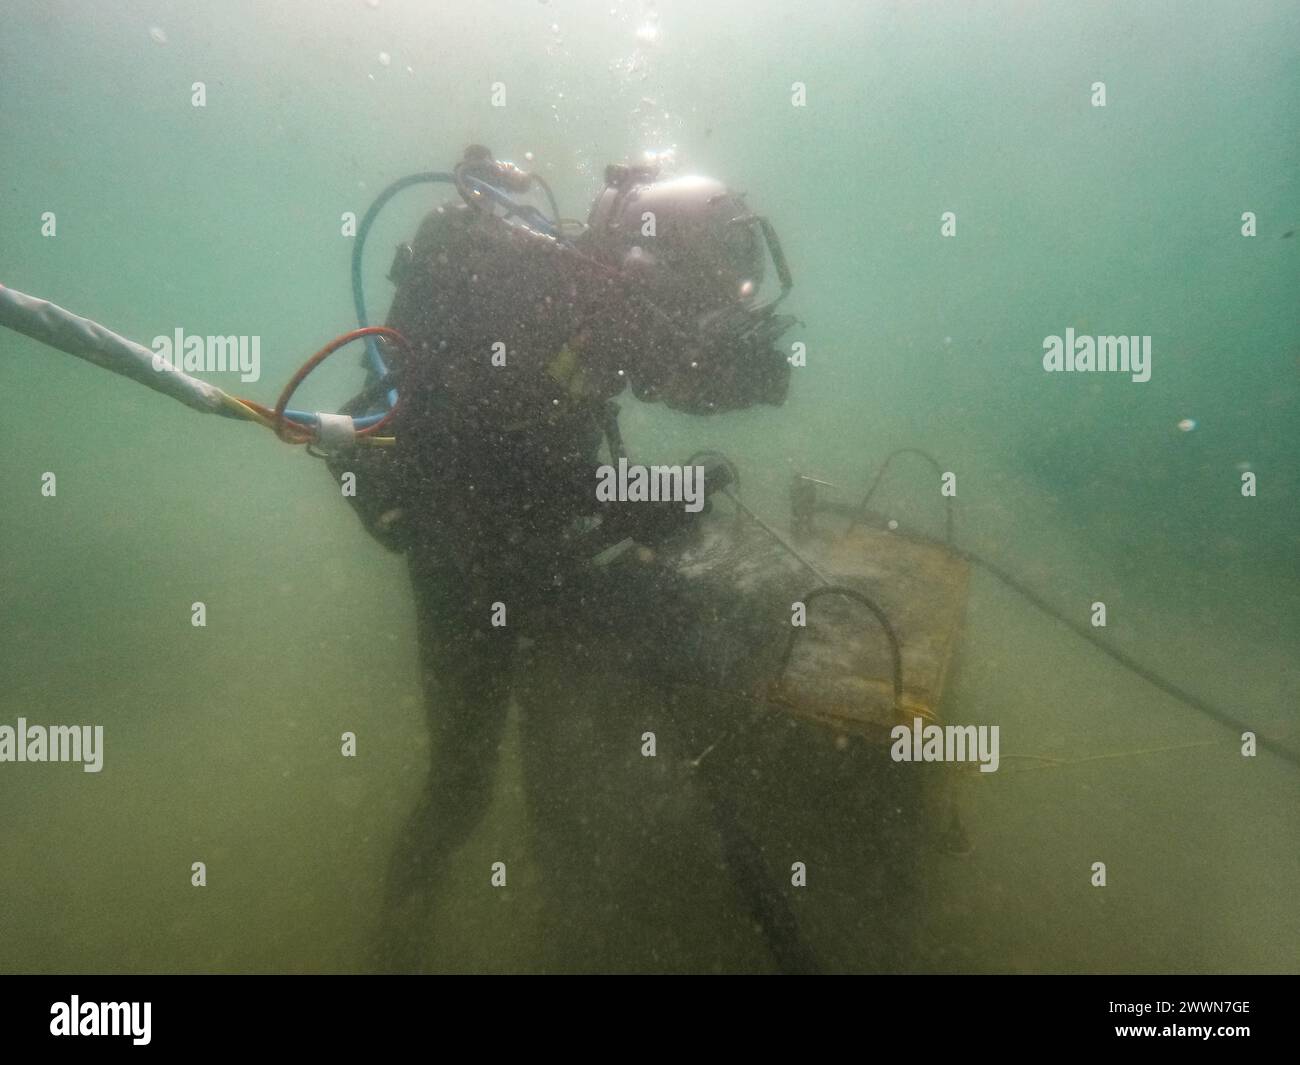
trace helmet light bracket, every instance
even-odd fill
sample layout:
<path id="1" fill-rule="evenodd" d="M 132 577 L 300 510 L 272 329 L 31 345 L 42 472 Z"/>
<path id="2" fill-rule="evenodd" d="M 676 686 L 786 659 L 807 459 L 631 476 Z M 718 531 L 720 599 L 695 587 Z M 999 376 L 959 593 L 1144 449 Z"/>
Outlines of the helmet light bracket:
<path id="1" fill-rule="evenodd" d="M 761 234 L 769 255 L 776 269 L 781 292 L 770 300 L 752 308 L 754 314 L 765 314 L 783 300 L 793 287 L 793 278 L 786 258 L 774 228 L 766 217 L 752 213 L 731 219 L 728 224 L 742 226 L 757 226 Z"/>

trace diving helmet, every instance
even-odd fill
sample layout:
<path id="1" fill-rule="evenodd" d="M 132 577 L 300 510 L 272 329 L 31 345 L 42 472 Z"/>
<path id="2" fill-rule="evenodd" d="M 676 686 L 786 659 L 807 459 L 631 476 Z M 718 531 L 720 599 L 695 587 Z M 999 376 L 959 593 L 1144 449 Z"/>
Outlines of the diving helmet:
<path id="1" fill-rule="evenodd" d="M 615 164 L 606 168 L 604 186 L 595 199 L 579 246 L 617 272 L 652 309 L 671 335 L 670 352 L 632 383 L 640 399 L 663 399 L 674 407 L 700 413 L 783 401 L 788 387 L 789 365 L 773 344 L 796 320 L 773 311 L 793 285 L 788 266 L 772 225 L 745 205 L 744 197 L 713 178 L 698 175 L 662 178 L 656 165 Z M 765 299 L 762 293 L 769 257 L 775 269 L 779 291 Z"/>

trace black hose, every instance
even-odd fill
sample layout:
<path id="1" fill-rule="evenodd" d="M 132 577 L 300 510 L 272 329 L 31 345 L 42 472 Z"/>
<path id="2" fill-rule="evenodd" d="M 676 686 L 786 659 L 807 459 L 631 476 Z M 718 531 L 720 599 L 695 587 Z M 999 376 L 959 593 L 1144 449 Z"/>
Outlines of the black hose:
<path id="1" fill-rule="evenodd" d="M 857 512 L 850 522 L 847 531 L 849 532 L 864 519 L 868 504 L 880 485 L 894 458 L 904 454 L 914 454 L 926 460 L 942 478 L 944 472 L 940 463 L 929 453 L 919 449 L 909 447 L 896 450 L 888 455 L 859 505 Z M 954 546 L 954 513 L 952 496 L 944 496 L 945 505 L 946 541 L 949 546 Z"/>
<path id="2" fill-rule="evenodd" d="M 1098 638 L 1089 627 L 1064 615 L 1031 589 L 995 564 L 967 550 L 951 547 L 952 552 L 962 559 L 980 566 L 1047 615 L 1062 624 L 1125 668 L 1161 691 L 1237 733 L 1254 731 L 1248 724 L 1161 677 L 1126 654 Z M 1263 737 L 1257 737 L 1259 746 L 1292 765 L 1300 769 L 1300 754 Z"/>
<path id="3" fill-rule="evenodd" d="M 891 653 L 894 705 L 896 711 L 900 711 L 903 691 L 901 647 L 898 637 L 883 609 L 865 594 L 844 586 L 824 585 L 816 588 L 802 598 L 806 608 L 817 598 L 831 594 L 844 596 L 863 605 L 873 614 L 885 633 Z M 789 664 L 797 638 L 806 627 L 792 627 L 790 636 L 786 643 L 777 671 L 777 680 L 783 677 Z"/>
<path id="4" fill-rule="evenodd" d="M 910 529 L 899 528 L 899 532 L 912 539 L 946 548 L 956 557 L 982 568 L 1048 616 L 1063 625 L 1128 670 L 1169 696 L 1220 724 L 1237 732 L 1255 731 L 1248 724 L 1174 684 L 1099 638 L 1088 626 L 1066 616 L 1036 592 L 996 564 L 970 551 L 951 544 L 944 544 L 934 538 Z M 1256 734 L 1259 747 L 1266 750 L 1293 766 L 1300 768 L 1300 753 Z M 860 520 L 860 516 L 854 519 L 855 524 Z"/>
<path id="5" fill-rule="evenodd" d="M 550 186 L 543 177 L 535 173 L 530 173 L 531 180 L 542 188 L 551 211 L 551 219 L 558 229 L 562 222 L 557 201 Z"/>
<path id="6" fill-rule="evenodd" d="M 1161 691 L 1239 734 L 1251 730 L 1245 722 L 1189 693 L 1098 638 L 1089 627 L 1065 616 L 1035 592 L 997 565 L 955 545 L 953 497 L 945 497 L 946 513 L 946 547 L 956 556 L 981 567 L 1050 617 L 1064 625 L 1125 668 Z M 893 459 L 902 454 L 914 454 L 926 460 L 942 475 L 942 467 L 932 455 L 917 448 L 902 448 L 887 456 L 848 526 L 848 532 L 864 520 L 868 503 L 878 488 Z M 1258 746 L 1300 769 L 1300 753 L 1258 736 Z M 933 543 L 937 540 L 908 530 L 906 535 Z"/>

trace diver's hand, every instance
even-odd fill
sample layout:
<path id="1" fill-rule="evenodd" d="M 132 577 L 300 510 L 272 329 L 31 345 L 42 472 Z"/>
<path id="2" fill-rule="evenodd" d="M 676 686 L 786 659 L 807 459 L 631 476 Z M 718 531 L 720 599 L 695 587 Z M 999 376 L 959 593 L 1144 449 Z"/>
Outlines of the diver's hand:
<path id="1" fill-rule="evenodd" d="M 607 542 L 612 543 L 629 538 L 645 546 L 654 547 L 691 527 L 701 517 L 711 511 L 710 495 L 732 483 L 730 465 L 724 460 L 712 458 L 706 462 L 700 463 L 701 471 L 700 509 L 689 510 L 685 500 L 641 501 L 622 501 L 607 504 L 603 513 L 602 528 Z"/>

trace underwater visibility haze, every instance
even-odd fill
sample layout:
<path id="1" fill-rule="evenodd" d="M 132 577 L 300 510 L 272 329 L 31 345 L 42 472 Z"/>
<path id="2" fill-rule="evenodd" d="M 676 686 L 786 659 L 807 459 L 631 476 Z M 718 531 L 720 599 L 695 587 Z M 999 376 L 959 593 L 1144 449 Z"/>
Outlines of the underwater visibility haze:
<path id="1" fill-rule="evenodd" d="M 0 971 L 49 973 L 628 972 L 1295 973 L 1300 942 L 1298 444 L 1300 375 L 1300 6 L 1291 1 L 1105 3 L 593 0 L 190 2 L 7 0 L 0 38 L 0 282 L 168 357 L 212 391 L 213 417 L 36 338 L 53 313 L 13 296 L 1 321 L 0 693 Z M 702 471 L 708 508 L 664 507 L 637 497 L 626 464 Z M 80 765 L 42 755 L 31 727 L 85 726 Z M 244 365 L 185 364 L 186 339 L 236 338 Z M 385 322 L 320 362 L 275 413 L 286 383 L 333 338 Z M 624 509 L 599 512 L 589 458 Z M 356 315 L 353 254 L 368 318 Z"/>

